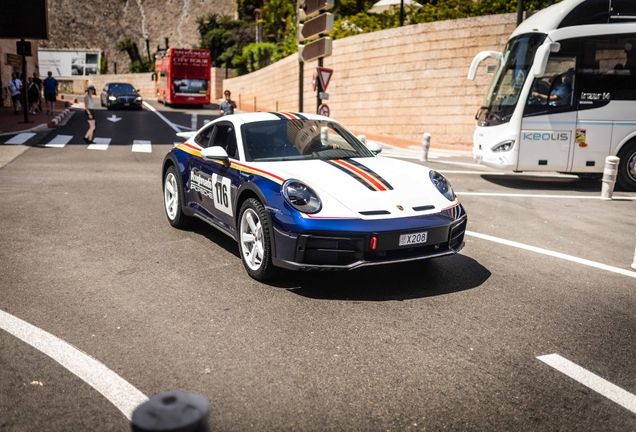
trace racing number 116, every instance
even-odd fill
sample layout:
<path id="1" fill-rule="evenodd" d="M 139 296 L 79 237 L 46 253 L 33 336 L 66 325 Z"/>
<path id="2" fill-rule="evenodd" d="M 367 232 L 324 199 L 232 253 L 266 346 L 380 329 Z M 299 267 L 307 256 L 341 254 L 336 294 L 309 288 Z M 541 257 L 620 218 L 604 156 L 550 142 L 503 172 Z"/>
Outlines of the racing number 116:
<path id="1" fill-rule="evenodd" d="M 217 174 L 213 174 L 212 179 L 214 186 L 215 195 L 214 200 L 214 205 L 216 209 L 231 216 L 233 215 L 233 211 L 231 203 L 231 198 L 230 194 L 231 188 L 231 179 L 221 176 Z"/>
<path id="2" fill-rule="evenodd" d="M 227 186 L 219 182 L 218 181 L 215 185 L 216 195 L 216 200 L 219 204 L 223 203 L 223 206 L 227 207 L 229 206 L 228 199 L 228 190 Z"/>

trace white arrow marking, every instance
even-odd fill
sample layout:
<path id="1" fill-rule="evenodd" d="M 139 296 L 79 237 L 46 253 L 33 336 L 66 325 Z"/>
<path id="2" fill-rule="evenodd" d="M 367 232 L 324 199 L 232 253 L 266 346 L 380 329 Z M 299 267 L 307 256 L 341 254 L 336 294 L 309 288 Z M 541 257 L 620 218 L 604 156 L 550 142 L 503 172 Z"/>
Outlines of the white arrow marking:
<path id="1" fill-rule="evenodd" d="M 111 117 L 107 117 L 107 120 L 111 121 L 115 123 L 121 120 L 123 118 L 116 117 L 116 116 L 114 113 Z"/>

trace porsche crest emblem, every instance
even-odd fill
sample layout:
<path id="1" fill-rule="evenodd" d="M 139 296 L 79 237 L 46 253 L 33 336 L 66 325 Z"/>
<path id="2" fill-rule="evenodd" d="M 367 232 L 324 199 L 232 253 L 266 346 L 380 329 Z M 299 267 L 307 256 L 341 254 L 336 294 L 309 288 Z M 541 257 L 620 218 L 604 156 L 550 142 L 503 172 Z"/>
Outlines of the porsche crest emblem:
<path id="1" fill-rule="evenodd" d="M 405 210 L 404 209 L 404 207 L 400 205 L 395 206 L 401 211 Z"/>

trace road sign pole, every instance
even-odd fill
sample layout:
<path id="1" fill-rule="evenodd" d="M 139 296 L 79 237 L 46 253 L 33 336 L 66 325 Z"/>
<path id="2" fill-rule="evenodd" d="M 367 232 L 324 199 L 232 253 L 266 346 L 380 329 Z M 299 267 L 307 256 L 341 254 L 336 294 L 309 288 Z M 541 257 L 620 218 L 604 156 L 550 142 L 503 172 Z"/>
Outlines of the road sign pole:
<path id="1" fill-rule="evenodd" d="M 27 105 L 28 107 L 27 84 L 26 86 L 27 78 L 27 73 L 26 50 L 26 46 L 25 39 L 21 39 L 20 43 L 22 48 L 22 72 L 23 76 L 22 80 L 21 99 L 24 117 L 24 123 L 29 123 L 28 110 Z"/>
<path id="2" fill-rule="evenodd" d="M 321 80 L 317 78 L 317 102 L 316 113 L 319 113 L 319 110 L 321 103 L 322 105 L 322 101 L 320 97 L 320 93 L 324 91 L 322 87 Z M 322 57 L 318 59 L 318 67 L 323 67 L 323 59 Z"/>
<path id="3" fill-rule="evenodd" d="M 303 84 L 304 78 L 304 63 L 301 61 L 299 61 L 299 112 L 303 112 L 303 92 L 304 82 Z"/>

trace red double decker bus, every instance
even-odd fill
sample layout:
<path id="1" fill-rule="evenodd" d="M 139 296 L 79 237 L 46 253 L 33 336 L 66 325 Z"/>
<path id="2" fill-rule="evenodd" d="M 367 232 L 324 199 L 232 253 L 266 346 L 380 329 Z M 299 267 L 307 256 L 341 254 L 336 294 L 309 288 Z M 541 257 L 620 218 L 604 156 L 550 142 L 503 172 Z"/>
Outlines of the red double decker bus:
<path id="1" fill-rule="evenodd" d="M 201 105 L 208 104 L 210 100 L 209 90 L 210 74 L 210 55 L 208 50 L 172 48 L 158 55 L 155 62 L 156 86 L 156 94 L 159 101 L 165 104 L 178 104 Z"/>

